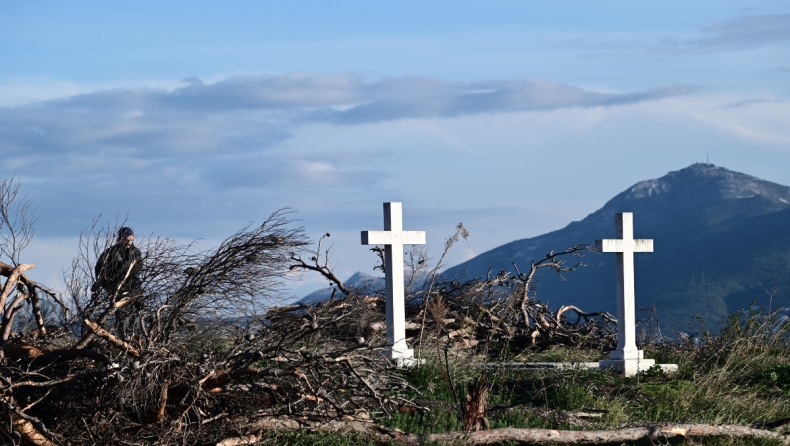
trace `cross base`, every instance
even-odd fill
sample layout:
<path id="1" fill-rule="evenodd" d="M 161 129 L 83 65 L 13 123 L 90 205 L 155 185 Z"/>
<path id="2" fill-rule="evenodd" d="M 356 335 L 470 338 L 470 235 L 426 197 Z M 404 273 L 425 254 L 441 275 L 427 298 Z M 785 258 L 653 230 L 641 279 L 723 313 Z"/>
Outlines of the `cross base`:
<path id="1" fill-rule="evenodd" d="M 414 349 L 404 348 L 391 347 L 382 351 L 382 353 L 386 358 L 394 360 L 401 359 L 409 359 L 414 357 Z"/>
<path id="2" fill-rule="evenodd" d="M 397 368 L 409 368 L 426 363 L 424 359 L 416 358 L 415 359 L 413 349 L 396 349 L 390 348 L 382 351 L 381 354 L 395 363 Z"/>
<path id="3" fill-rule="evenodd" d="M 660 367 L 665 374 L 676 373 L 678 370 L 678 364 L 655 364 L 655 360 L 649 359 L 632 360 L 603 360 L 599 362 L 599 369 L 607 369 L 617 371 L 622 373 L 626 376 L 634 376 L 640 372 L 645 371 L 656 365 Z"/>
<path id="4" fill-rule="evenodd" d="M 602 369 L 608 369 L 622 373 L 626 376 L 633 376 L 641 372 L 646 371 L 655 365 L 655 360 L 651 359 L 611 359 L 607 360 L 603 360 L 599 361 L 599 367 Z"/>
<path id="5" fill-rule="evenodd" d="M 625 349 L 610 351 L 610 360 L 640 360 L 644 359 L 644 351 L 633 348 L 629 349 Z"/>

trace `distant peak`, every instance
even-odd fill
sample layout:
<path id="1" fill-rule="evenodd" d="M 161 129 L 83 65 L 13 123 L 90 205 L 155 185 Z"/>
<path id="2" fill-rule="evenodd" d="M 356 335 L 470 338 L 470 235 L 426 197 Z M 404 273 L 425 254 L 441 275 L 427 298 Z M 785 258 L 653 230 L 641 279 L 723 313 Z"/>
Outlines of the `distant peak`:
<path id="1" fill-rule="evenodd" d="M 717 166 L 711 163 L 695 162 L 685 169 L 688 169 L 702 171 L 709 171 L 713 169 L 724 169 L 723 167 Z"/>
<path id="2" fill-rule="evenodd" d="M 763 180 L 759 178 L 709 163 L 694 163 L 689 166 L 679 170 L 670 172 L 663 177 L 639 182 L 624 192 L 623 197 L 627 200 L 642 200 L 671 193 L 674 199 L 678 198 L 677 193 L 689 196 L 693 195 L 707 199 L 721 198 L 726 199 L 736 199 L 747 198 L 759 195 L 772 201 L 779 202 L 786 204 L 790 194 L 790 188 Z"/>
<path id="3" fill-rule="evenodd" d="M 717 166 L 713 164 L 700 162 L 692 164 L 685 168 L 675 171 L 670 172 L 662 178 L 672 178 L 676 179 L 687 178 L 697 178 L 702 177 L 712 179 L 723 179 L 729 182 L 740 182 L 744 181 L 757 182 L 765 181 L 753 176 L 739 172 L 733 171 L 721 166 Z"/>
<path id="4" fill-rule="evenodd" d="M 697 162 L 677 172 L 685 172 L 683 171 L 691 172 L 699 174 L 703 174 L 714 175 L 725 173 L 739 173 L 730 170 L 722 166 L 717 166 L 711 163 L 707 163 Z"/>

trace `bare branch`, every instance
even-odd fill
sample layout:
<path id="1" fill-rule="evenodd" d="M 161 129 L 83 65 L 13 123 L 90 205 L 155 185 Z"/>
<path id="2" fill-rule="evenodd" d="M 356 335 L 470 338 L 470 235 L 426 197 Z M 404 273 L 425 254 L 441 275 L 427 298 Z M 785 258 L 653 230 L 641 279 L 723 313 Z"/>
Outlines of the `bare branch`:
<path id="1" fill-rule="evenodd" d="M 331 266 L 329 266 L 331 247 L 327 248 L 323 256 L 323 263 L 321 263 L 321 245 L 324 239 L 330 237 L 329 232 L 320 237 L 315 251 L 310 258 L 310 264 L 304 261 L 298 253 L 291 253 L 290 259 L 296 263 L 289 266 L 289 271 L 300 270 L 304 270 L 317 272 L 333 284 L 345 295 L 351 295 L 350 291 L 334 273 Z"/>

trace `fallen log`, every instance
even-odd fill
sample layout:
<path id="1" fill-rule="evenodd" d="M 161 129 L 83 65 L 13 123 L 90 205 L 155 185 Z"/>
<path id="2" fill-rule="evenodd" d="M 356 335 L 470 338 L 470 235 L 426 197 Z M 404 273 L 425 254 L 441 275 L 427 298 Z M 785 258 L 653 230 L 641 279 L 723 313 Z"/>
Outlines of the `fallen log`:
<path id="1" fill-rule="evenodd" d="M 633 442 L 641 440 L 656 440 L 680 437 L 698 438 L 715 437 L 766 439 L 777 440 L 784 444 L 790 444 L 790 434 L 783 434 L 769 430 L 741 425 L 726 425 L 667 423 L 660 423 L 610 430 L 566 430 L 503 428 L 471 432 L 456 432 L 433 434 L 408 434 L 368 422 L 356 420 L 332 420 L 328 422 L 301 422 L 279 418 L 267 417 L 250 424 L 247 428 L 255 432 L 251 435 L 260 437 L 260 433 L 269 430 L 285 431 L 302 429 L 310 431 L 365 433 L 379 439 L 386 437 L 402 444 L 415 446 L 429 443 L 448 444 L 483 445 L 511 442 L 518 444 L 599 444 Z M 249 438 L 249 436 L 232 439 Z"/>
<path id="2" fill-rule="evenodd" d="M 404 438 L 408 444 L 421 444 L 425 442 L 450 443 L 459 443 L 471 445 L 482 445 L 509 442 L 533 444 L 555 443 L 570 444 L 597 444 L 631 442 L 641 440 L 652 440 L 679 437 L 691 437 L 696 438 L 715 437 L 771 439 L 780 441 L 784 444 L 790 444 L 790 437 L 771 431 L 738 425 L 682 424 L 659 424 L 610 430 L 582 431 L 539 429 L 527 429 L 505 428 L 467 433 L 461 432 L 421 435 L 409 435 Z"/>

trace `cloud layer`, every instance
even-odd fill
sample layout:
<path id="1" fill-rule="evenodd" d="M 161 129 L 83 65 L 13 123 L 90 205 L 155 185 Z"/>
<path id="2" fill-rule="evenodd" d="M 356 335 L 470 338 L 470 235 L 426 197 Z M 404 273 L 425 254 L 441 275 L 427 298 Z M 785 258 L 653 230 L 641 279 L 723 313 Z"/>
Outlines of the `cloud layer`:
<path id="1" fill-rule="evenodd" d="M 780 44 L 787 44 L 790 40 L 790 14 L 766 14 L 762 15 L 748 15 L 737 17 L 711 24 L 700 29 L 696 35 L 687 38 L 673 37 L 664 39 L 661 43 L 661 48 L 675 51 L 696 53 L 746 50 Z"/>
<path id="2" fill-rule="evenodd" d="M 381 227 L 381 201 L 403 201 L 407 204 L 407 227 L 429 230 L 435 244 L 461 220 L 473 231 L 477 241 L 466 248 L 471 252 L 558 227 L 595 209 L 602 201 L 635 181 L 659 175 L 692 161 L 688 154 L 714 141 L 717 147 L 748 145 L 782 151 L 789 139 L 783 122 L 788 102 L 772 96 L 734 96 L 711 98 L 709 93 L 693 94 L 695 87 L 673 86 L 623 93 L 599 92 L 556 82 L 518 80 L 465 83 L 415 77 L 371 80 L 352 75 L 288 74 L 232 77 L 211 83 L 189 78 L 176 88 L 108 89 L 20 106 L 0 107 L 0 174 L 21 176 L 24 190 L 44 213 L 38 227 L 40 237 L 74 237 L 100 213 L 111 220 L 117 212 L 143 234 L 151 231 L 177 237 L 221 237 L 286 205 L 297 208 L 310 231 L 330 231 L 344 265 L 341 275 L 350 275 L 362 266 L 348 266 L 353 255 L 369 263 L 368 252 L 358 244 L 358 230 Z M 777 153 L 775 165 L 780 166 L 785 156 Z"/>
<path id="3" fill-rule="evenodd" d="M 350 150 L 292 146 L 290 140 L 296 127 L 319 124 L 348 126 L 406 119 L 457 117 L 467 115 L 615 106 L 692 93 L 694 87 L 674 86 L 624 93 L 596 92 L 556 82 L 519 80 L 463 83 L 419 77 L 389 78 L 369 80 L 353 75 L 284 74 L 235 76 L 208 84 L 196 78 L 184 79 L 182 86 L 170 90 L 159 88 L 109 89 L 26 105 L 0 108 L 0 153 L 3 157 L 2 175 L 19 173 L 29 180 L 75 188 L 91 199 L 107 202 L 108 190 L 112 199 L 129 199 L 147 191 L 157 191 L 155 195 L 200 193 L 208 187 L 215 191 L 243 188 L 356 187 L 362 185 L 372 186 L 387 176 L 384 170 L 359 165 L 360 156 L 375 157 L 385 152 L 371 150 L 362 155 Z"/>
<path id="4" fill-rule="evenodd" d="M 693 42 L 696 46 L 704 48 L 738 49 L 751 48 L 763 45 L 790 41 L 790 14 L 776 14 L 774 15 L 761 15 L 743 16 L 705 27 L 703 31 L 706 35 L 697 39 Z"/>

